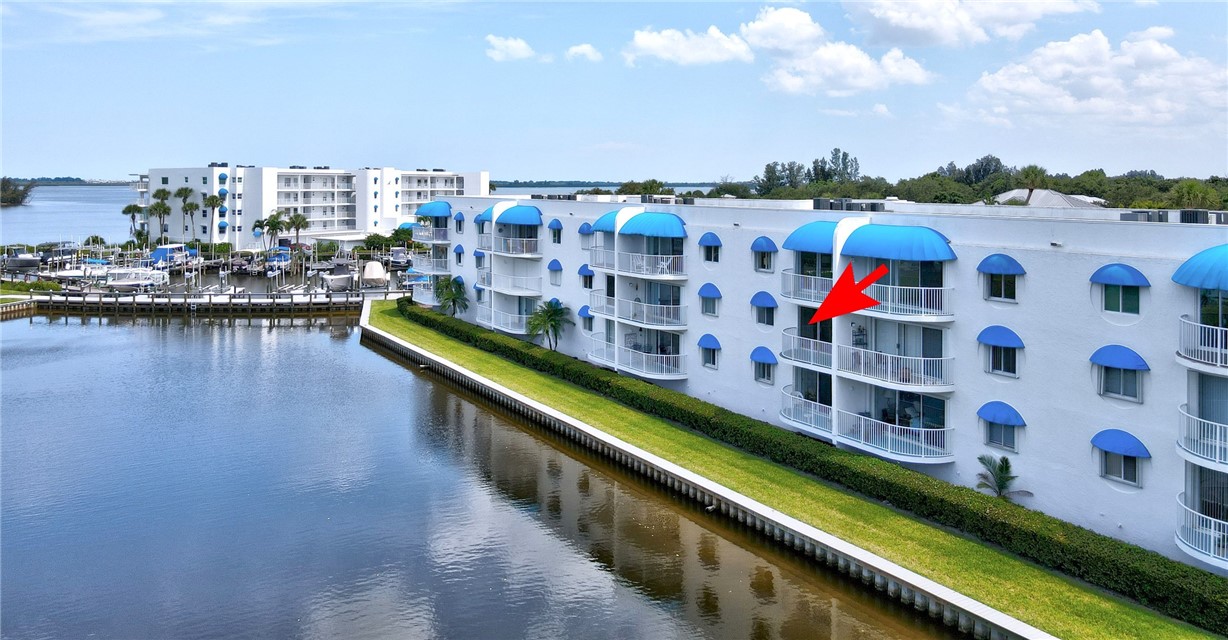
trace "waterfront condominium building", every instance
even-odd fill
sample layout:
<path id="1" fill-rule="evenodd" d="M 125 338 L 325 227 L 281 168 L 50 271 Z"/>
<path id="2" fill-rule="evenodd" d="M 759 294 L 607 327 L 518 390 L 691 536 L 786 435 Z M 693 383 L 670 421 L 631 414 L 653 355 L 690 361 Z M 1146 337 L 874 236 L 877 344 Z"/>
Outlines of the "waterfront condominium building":
<path id="1" fill-rule="evenodd" d="M 389 233 L 401 225 L 414 222 L 418 206 L 438 197 L 465 195 L 485 195 L 489 193 L 488 171 L 461 173 L 436 169 L 401 170 L 393 168 L 333 169 L 327 166 L 260 167 L 212 163 L 207 167 L 151 170 L 146 174 L 140 174 L 133 184 L 140 205 L 149 206 L 157 189 L 165 189 L 173 196 L 167 200 L 171 213 L 162 221 L 163 233 L 176 243 L 194 240 L 212 243 L 229 243 L 236 249 L 261 249 L 264 242 L 252 224 L 276 211 L 304 214 L 310 225 L 299 234 L 308 244 L 317 239 L 338 241 L 347 246 L 359 243 L 370 233 Z M 172 195 L 185 186 L 194 192 L 187 200 L 200 206 L 194 214 L 184 215 L 181 207 L 183 200 Z M 205 206 L 205 199 L 212 195 L 220 197 L 221 205 L 212 209 Z M 147 221 L 156 238 L 159 221 L 155 218 Z M 282 234 L 282 238 L 293 238 L 292 231 Z"/>
<path id="2" fill-rule="evenodd" d="M 542 302 L 557 299 L 570 308 L 573 321 L 558 345 L 561 351 L 845 448 L 888 460 L 956 484 L 975 486 L 980 454 L 1008 455 L 1019 477 L 1015 488 L 1034 492 L 1019 503 L 1207 569 L 1228 573 L 1228 217 L 1218 212 L 1136 212 L 1124 210 L 921 204 L 893 201 L 758 201 L 591 196 L 563 199 L 450 196 L 419 206 L 415 238 L 427 247 L 413 262 L 434 281 L 446 275 L 461 279 L 471 294 L 464 320 L 526 338 L 526 319 Z M 882 264 L 889 272 L 865 291 L 880 304 L 818 325 L 809 322 L 839 274 L 850 264 L 858 281 Z M 415 302 L 432 304 L 434 285 L 426 281 L 415 288 Z"/>

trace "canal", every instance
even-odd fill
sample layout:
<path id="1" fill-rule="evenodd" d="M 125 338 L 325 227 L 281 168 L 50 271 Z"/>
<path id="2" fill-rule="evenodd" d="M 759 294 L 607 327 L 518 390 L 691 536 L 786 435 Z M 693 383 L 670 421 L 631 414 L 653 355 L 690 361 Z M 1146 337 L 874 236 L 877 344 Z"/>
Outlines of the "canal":
<path id="1" fill-rule="evenodd" d="M 300 637 L 579 638 L 944 638 L 952 632 L 921 614 L 777 549 L 752 533 L 680 500 L 477 399 L 361 346 L 356 326 L 337 319 L 293 327 L 211 320 L 38 317 L 0 323 L 0 591 L 0 632 L 5 638 Z"/>

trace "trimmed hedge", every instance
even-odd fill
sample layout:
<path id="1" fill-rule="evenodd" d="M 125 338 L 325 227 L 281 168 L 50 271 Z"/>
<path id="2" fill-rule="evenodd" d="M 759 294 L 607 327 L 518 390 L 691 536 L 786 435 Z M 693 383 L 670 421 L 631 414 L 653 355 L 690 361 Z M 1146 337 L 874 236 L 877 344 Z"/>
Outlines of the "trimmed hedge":
<path id="1" fill-rule="evenodd" d="M 1221 634 L 1228 633 L 1228 580 L 1159 554 L 968 488 L 951 484 L 876 458 L 849 452 L 683 394 L 616 373 L 512 337 L 500 334 L 417 306 L 404 297 L 397 302 L 398 311 L 409 320 L 509 360 L 591 390 L 636 409 L 681 424 L 743 450 L 843 486 L 865 496 L 887 502 L 916 515 L 965 532 L 1045 566 L 1118 593 L 1175 618 Z"/>
<path id="2" fill-rule="evenodd" d="M 36 280 L 28 282 L 4 282 L 2 287 L 6 290 L 13 291 L 26 292 L 33 291 L 37 292 L 42 291 L 62 291 L 62 286 L 56 282 L 48 281 Z"/>

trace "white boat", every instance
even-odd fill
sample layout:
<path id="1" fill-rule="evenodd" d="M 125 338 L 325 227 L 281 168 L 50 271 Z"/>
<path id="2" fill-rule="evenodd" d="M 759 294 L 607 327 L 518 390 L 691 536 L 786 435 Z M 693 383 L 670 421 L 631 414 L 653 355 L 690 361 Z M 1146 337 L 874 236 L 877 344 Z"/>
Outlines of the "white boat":
<path id="1" fill-rule="evenodd" d="M 388 257 L 389 266 L 389 270 L 397 270 L 407 268 L 410 264 L 410 256 L 405 247 L 393 247 Z"/>
<path id="2" fill-rule="evenodd" d="M 15 271 L 32 271 L 39 268 L 41 264 L 41 257 L 37 254 L 26 252 L 21 252 L 14 248 L 8 248 L 2 260 L 4 270 Z"/>
<path id="3" fill-rule="evenodd" d="M 388 276 L 382 264 L 377 261 L 371 261 L 364 264 L 361 282 L 363 286 L 376 287 L 383 287 L 387 286 L 388 280 Z"/>
<path id="4" fill-rule="evenodd" d="M 108 270 L 105 286 L 112 291 L 123 292 L 139 291 L 162 287 L 169 285 L 170 277 L 165 271 L 144 267 L 116 267 Z"/>
<path id="5" fill-rule="evenodd" d="M 329 291 L 347 291 L 353 286 L 354 275 L 350 268 L 351 261 L 346 259 L 333 259 L 333 270 L 331 274 L 321 274 L 320 279 L 322 284 L 327 287 Z"/>
<path id="6" fill-rule="evenodd" d="M 193 258 L 185 244 L 167 244 L 158 246 L 150 255 L 150 260 L 153 266 L 159 268 L 166 269 L 185 266 L 193 262 Z"/>

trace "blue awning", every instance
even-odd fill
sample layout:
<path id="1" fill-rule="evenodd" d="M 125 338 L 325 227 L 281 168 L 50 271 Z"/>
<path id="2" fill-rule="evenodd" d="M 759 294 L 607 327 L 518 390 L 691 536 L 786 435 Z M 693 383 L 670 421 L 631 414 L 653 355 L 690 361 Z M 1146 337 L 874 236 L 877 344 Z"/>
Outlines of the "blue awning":
<path id="1" fill-rule="evenodd" d="M 474 283 L 472 286 L 475 291 L 485 290 L 485 287 L 478 283 Z"/>
<path id="2" fill-rule="evenodd" d="M 504 210 L 497 218 L 496 222 L 500 224 L 512 224 L 532 226 L 540 226 L 542 222 L 541 212 L 537 207 L 528 205 L 517 205 Z"/>
<path id="3" fill-rule="evenodd" d="M 996 253 L 985 257 L 978 265 L 977 271 L 985 274 L 1004 275 L 1024 275 L 1026 272 L 1019 262 L 1007 254 Z"/>
<path id="4" fill-rule="evenodd" d="M 558 298 L 556 297 L 552 297 L 548 302 L 548 304 L 554 304 L 556 305 L 561 304 Z"/>
<path id="5" fill-rule="evenodd" d="M 463 245 L 457 244 L 453 249 L 454 253 L 459 254 L 465 253 L 464 252 L 464 250 Z"/>
<path id="6" fill-rule="evenodd" d="M 462 223 L 465 219 L 463 212 L 457 211 L 453 217 L 454 221 L 462 221 Z"/>
<path id="7" fill-rule="evenodd" d="M 1091 439 L 1091 444 L 1095 447 L 1108 452 L 1139 458 L 1152 458 L 1146 446 L 1134 436 L 1124 431 L 1116 429 L 1107 429 L 1099 432 Z"/>
<path id="8" fill-rule="evenodd" d="M 722 242 L 716 234 L 712 232 L 705 232 L 698 241 L 698 246 L 704 247 L 711 246 L 718 247 L 722 246 Z"/>
<path id="9" fill-rule="evenodd" d="M 577 311 L 577 315 L 582 318 L 593 318 L 589 305 L 584 305 Z"/>
<path id="10" fill-rule="evenodd" d="M 1134 267 L 1121 263 L 1112 263 L 1103 266 L 1096 270 L 1090 278 L 1090 282 L 1099 284 L 1128 286 L 1149 287 L 1150 283 L 1146 277 Z"/>
<path id="11" fill-rule="evenodd" d="M 1012 348 L 1024 348 L 1024 344 L 1020 337 L 1013 331 L 1006 327 L 999 325 L 991 325 L 982 330 L 976 338 L 979 343 L 992 346 Z"/>
<path id="12" fill-rule="evenodd" d="M 556 259 L 552 259 L 548 264 L 547 267 L 549 271 L 562 271 L 563 268 L 560 262 Z"/>
<path id="13" fill-rule="evenodd" d="M 228 212 L 228 208 L 224 205 L 222 205 L 218 207 L 218 209 L 219 213 L 224 214 Z"/>
<path id="14" fill-rule="evenodd" d="M 685 223 L 679 216 L 671 213 L 643 212 L 632 217 L 620 228 L 619 233 L 625 235 L 638 235 L 654 237 L 677 238 L 686 238 Z"/>
<path id="15" fill-rule="evenodd" d="M 763 308 L 777 308 L 778 304 L 771 294 L 765 291 L 760 291 L 752 296 L 751 303 L 753 306 Z"/>
<path id="16" fill-rule="evenodd" d="M 977 412 L 978 416 L 988 422 L 1011 426 L 1026 426 L 1026 423 L 1017 410 L 1007 403 L 999 401 L 990 401 L 981 406 Z"/>
<path id="17" fill-rule="evenodd" d="M 1090 358 L 1091 362 L 1098 365 L 1120 369 L 1135 370 L 1150 370 L 1148 365 L 1140 355 L 1131 349 L 1122 345 L 1110 344 L 1097 349 Z"/>
<path id="18" fill-rule="evenodd" d="M 416 223 L 410 222 L 402 222 L 398 227 L 398 229 L 412 229 L 417 226 Z"/>
<path id="19" fill-rule="evenodd" d="M 220 188 L 218 192 L 218 196 L 222 198 L 225 198 L 228 194 L 228 190 L 224 188 Z"/>
<path id="20" fill-rule="evenodd" d="M 705 283 L 699 289 L 698 293 L 701 298 L 713 298 L 718 299 L 722 298 L 722 294 L 717 286 L 711 283 Z"/>
<path id="21" fill-rule="evenodd" d="M 788 236 L 783 244 L 783 248 L 794 251 L 830 254 L 834 253 L 833 240 L 837 223 L 824 221 L 815 221 L 806 224 L 796 229 Z"/>
<path id="22" fill-rule="evenodd" d="M 774 353 L 766 347 L 762 346 L 758 346 L 751 352 L 750 357 L 752 361 L 759 363 L 776 365 L 778 361 Z"/>
<path id="23" fill-rule="evenodd" d="M 711 334 L 705 334 L 699 338 L 698 345 L 700 348 L 711 349 L 721 349 L 721 346 L 718 340 Z"/>
<path id="24" fill-rule="evenodd" d="M 562 230 L 563 228 L 561 221 L 556 218 L 550 221 L 548 225 L 548 229 L 555 230 Z"/>
<path id="25" fill-rule="evenodd" d="M 956 256 L 944 235 L 928 227 L 867 224 L 854 230 L 841 249 L 842 255 L 913 261 L 942 261 L 955 260 Z"/>
<path id="26" fill-rule="evenodd" d="M 458 275 L 459 276 L 454 276 L 451 278 L 453 282 L 459 283 L 463 287 L 464 283 L 463 277 Z"/>
<path id="27" fill-rule="evenodd" d="M 776 253 L 778 250 L 777 245 L 769 238 L 765 236 L 760 236 L 753 241 L 751 247 L 752 251 L 759 252 Z"/>
<path id="28" fill-rule="evenodd" d="M 423 217 L 451 217 L 451 208 L 449 203 L 442 201 L 434 201 L 423 204 L 417 208 L 416 215 Z"/>
<path id="29" fill-rule="evenodd" d="M 594 232 L 593 226 L 589 222 L 584 222 L 579 226 L 578 231 L 579 235 L 592 235 Z"/>
<path id="30" fill-rule="evenodd" d="M 1228 290 L 1228 244 L 1224 244 L 1201 251 L 1182 264 L 1172 275 L 1172 281 L 1179 284 L 1200 289 L 1221 290 Z"/>
<path id="31" fill-rule="evenodd" d="M 483 251 L 479 249 L 472 252 L 472 254 L 475 258 L 478 257 L 484 257 L 485 255 L 484 251 Z"/>
<path id="32" fill-rule="evenodd" d="M 493 216 L 493 206 L 488 208 L 481 213 L 476 216 L 473 223 L 491 223 Z"/>
<path id="33" fill-rule="evenodd" d="M 615 210 L 602 215 L 593 223 L 591 229 L 595 232 L 604 232 L 611 233 L 615 231 L 617 213 L 619 212 Z"/>
<path id="34" fill-rule="evenodd" d="M 589 266 L 586 262 L 578 269 L 578 275 L 583 276 L 594 276 L 595 274 L 593 270 Z"/>
<path id="35" fill-rule="evenodd" d="M 227 222 L 223 220 L 218 223 L 218 228 L 223 230 L 227 228 L 229 226 Z"/>

